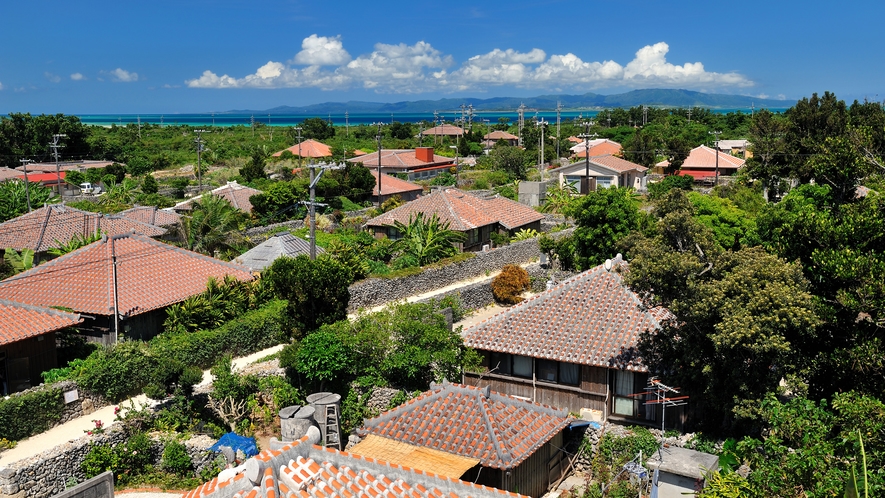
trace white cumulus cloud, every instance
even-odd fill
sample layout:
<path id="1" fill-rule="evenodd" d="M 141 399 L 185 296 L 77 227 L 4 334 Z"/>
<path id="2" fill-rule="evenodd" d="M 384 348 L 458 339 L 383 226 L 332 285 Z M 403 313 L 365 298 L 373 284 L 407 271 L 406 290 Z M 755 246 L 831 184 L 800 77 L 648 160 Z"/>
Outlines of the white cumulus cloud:
<path id="1" fill-rule="evenodd" d="M 44 72 L 44 77 L 49 81 L 53 83 L 58 83 L 61 81 L 61 77 L 55 74 L 48 72 Z"/>
<path id="2" fill-rule="evenodd" d="M 139 80 L 139 76 L 136 72 L 132 72 L 125 70 L 121 68 L 117 68 L 107 72 L 111 77 L 113 81 L 118 82 L 134 82 Z"/>
<path id="3" fill-rule="evenodd" d="M 86 79 L 84 75 L 83 74 L 76 72 L 78 73 L 73 73 L 70 75 L 70 79 L 74 81 L 81 81 Z"/>
<path id="4" fill-rule="evenodd" d="M 290 63 L 308 65 L 331 66 L 345 64 L 351 60 L 351 56 L 344 48 L 341 40 L 341 36 L 331 37 L 320 36 L 313 34 L 302 41 L 302 49 Z"/>
<path id="5" fill-rule="evenodd" d="M 585 61 L 573 53 L 548 55 L 543 49 L 535 48 L 527 52 L 496 48 L 486 53 L 470 57 L 454 70 L 449 69 L 455 64 L 452 56 L 444 54 L 425 41 L 412 44 L 376 44 L 372 52 L 352 58 L 344 48 L 340 36 L 327 37 L 314 34 L 302 40 L 302 50 L 288 63 L 269 61 L 253 73 L 240 78 L 207 70 L 199 77 L 185 82 L 191 88 L 292 88 L 307 87 L 328 90 L 344 90 L 362 87 L 381 93 L 418 93 L 430 91 L 484 91 L 491 87 L 514 86 L 526 88 L 586 90 L 607 87 L 630 87 L 637 88 L 670 87 L 703 89 L 754 86 L 752 81 L 737 72 L 720 73 L 707 71 L 702 62 L 689 62 L 679 65 L 666 61 L 669 45 L 662 42 L 640 48 L 632 60 L 624 64 L 611 60 Z"/>

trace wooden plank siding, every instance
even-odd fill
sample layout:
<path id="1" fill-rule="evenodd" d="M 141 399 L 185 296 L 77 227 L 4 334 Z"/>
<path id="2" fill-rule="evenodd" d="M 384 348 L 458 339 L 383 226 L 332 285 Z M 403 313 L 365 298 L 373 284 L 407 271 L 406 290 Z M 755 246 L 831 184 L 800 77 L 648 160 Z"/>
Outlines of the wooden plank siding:
<path id="1" fill-rule="evenodd" d="M 554 483 L 561 477 L 566 465 L 563 452 L 559 450 L 563 445 L 563 432 L 560 432 L 514 469 L 495 469 L 483 467 L 477 465 L 461 476 L 462 480 L 534 497 L 544 496 L 550 485 Z"/>
<path id="2" fill-rule="evenodd" d="M 20 391 L 43 383 L 41 372 L 57 367 L 56 332 L 51 332 L 0 346 L 0 356 L 3 360 L 0 367 L 6 371 L 0 372 L 0 380 L 5 382 L 8 393 Z M 0 384 L 0 395 L 4 387 Z"/>

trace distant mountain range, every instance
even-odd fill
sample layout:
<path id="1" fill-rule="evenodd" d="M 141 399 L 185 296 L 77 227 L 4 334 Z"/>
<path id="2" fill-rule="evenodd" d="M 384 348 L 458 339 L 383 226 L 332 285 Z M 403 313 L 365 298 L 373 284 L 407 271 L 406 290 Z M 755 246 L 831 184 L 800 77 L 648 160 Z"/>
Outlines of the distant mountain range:
<path id="1" fill-rule="evenodd" d="M 477 111 L 513 111 L 523 104 L 528 108 L 548 110 L 555 109 L 559 101 L 565 110 L 574 110 L 629 107 L 644 105 L 665 107 L 743 108 L 784 108 L 792 106 L 797 101 L 765 99 L 736 95 L 712 94 L 686 90 L 668 89 L 646 89 L 611 95 L 588 93 L 581 95 L 546 95 L 525 98 L 509 97 L 498 97 L 486 99 L 470 98 L 449 98 L 434 100 L 405 101 L 393 103 L 367 102 L 363 101 L 329 102 L 300 107 L 282 106 L 264 110 L 231 110 L 226 113 L 287 114 L 314 114 L 318 115 L 352 113 L 424 113 L 459 109 L 462 104 L 471 105 Z"/>

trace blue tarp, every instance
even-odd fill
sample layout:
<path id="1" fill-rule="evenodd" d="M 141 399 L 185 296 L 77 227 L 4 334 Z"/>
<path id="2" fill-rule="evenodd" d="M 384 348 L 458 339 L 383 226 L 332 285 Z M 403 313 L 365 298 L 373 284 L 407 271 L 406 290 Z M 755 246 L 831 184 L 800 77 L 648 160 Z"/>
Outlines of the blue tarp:
<path id="1" fill-rule="evenodd" d="M 216 452 L 221 452 L 221 447 L 226 446 L 232 448 L 235 452 L 238 450 L 242 451 L 246 457 L 251 457 L 257 455 L 258 453 L 256 442 L 254 438 L 250 438 L 238 435 L 234 432 L 230 432 L 223 435 L 209 450 Z"/>

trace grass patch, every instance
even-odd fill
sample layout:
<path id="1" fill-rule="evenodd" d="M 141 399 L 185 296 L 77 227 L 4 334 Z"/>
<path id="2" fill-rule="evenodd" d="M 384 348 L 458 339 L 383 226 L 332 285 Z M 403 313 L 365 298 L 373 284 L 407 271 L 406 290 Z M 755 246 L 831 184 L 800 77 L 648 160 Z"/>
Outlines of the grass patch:
<path id="1" fill-rule="evenodd" d="M 429 264 L 423 267 L 412 267 L 396 270 L 392 270 L 386 273 L 373 272 L 370 276 L 372 278 L 383 278 L 388 279 L 405 277 L 419 274 L 428 269 L 434 268 L 438 268 L 468 260 L 473 258 L 477 255 L 472 252 L 465 252 L 446 258 L 440 260 L 434 263 Z"/>

